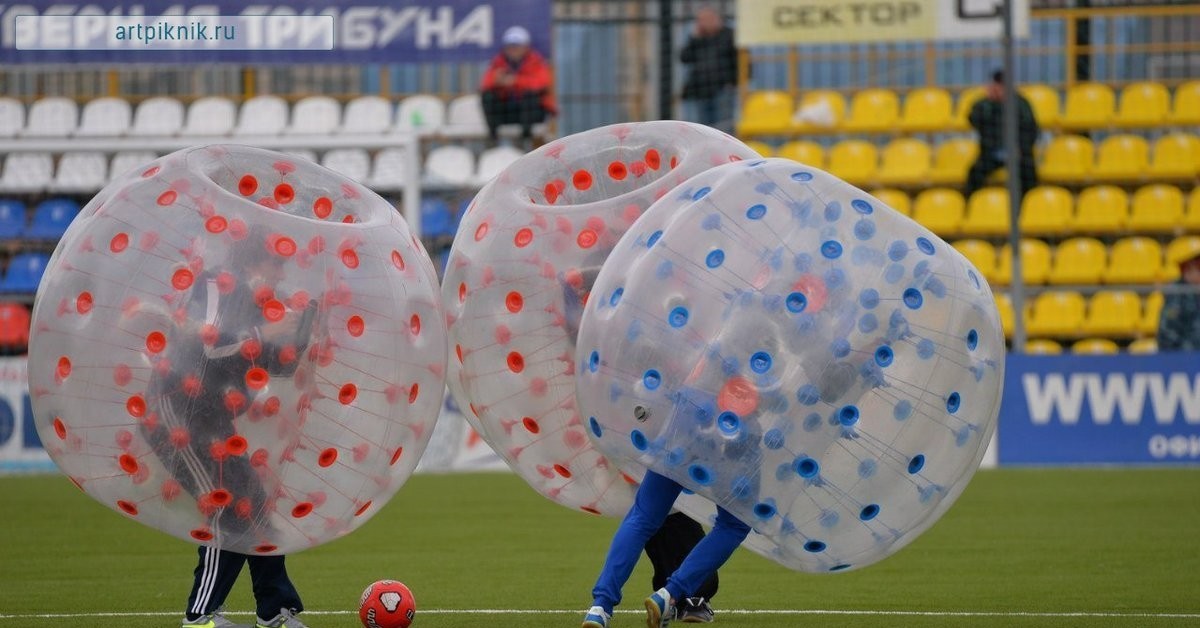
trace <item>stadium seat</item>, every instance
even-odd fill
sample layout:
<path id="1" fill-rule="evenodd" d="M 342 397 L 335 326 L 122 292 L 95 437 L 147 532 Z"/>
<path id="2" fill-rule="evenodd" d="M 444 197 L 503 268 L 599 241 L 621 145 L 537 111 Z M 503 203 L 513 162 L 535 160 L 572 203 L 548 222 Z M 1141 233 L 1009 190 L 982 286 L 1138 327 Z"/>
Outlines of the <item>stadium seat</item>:
<path id="1" fill-rule="evenodd" d="M 1143 314 L 1139 327 L 1139 332 L 1148 335 L 1155 335 L 1159 327 L 1161 312 L 1164 302 L 1164 298 L 1163 293 L 1155 291 L 1148 295 L 1144 303 Z"/>
<path id="2" fill-rule="evenodd" d="M 1129 353 L 1141 355 L 1152 354 L 1157 353 L 1158 349 L 1156 339 L 1154 338 L 1141 338 L 1131 342 L 1126 349 Z"/>
<path id="3" fill-rule="evenodd" d="M 1145 232 L 1168 233 L 1174 231 L 1183 223 L 1184 213 L 1184 197 L 1178 187 L 1162 184 L 1154 184 L 1140 187 L 1133 195 L 1127 227 L 1132 231 Z"/>
<path id="4" fill-rule="evenodd" d="M 446 110 L 446 105 L 440 98 L 427 94 L 417 94 L 406 98 L 398 105 L 394 126 L 395 130 L 403 132 L 414 132 L 421 136 L 439 133 L 445 122 Z"/>
<path id="5" fill-rule="evenodd" d="M 1028 326 L 1028 334 L 1035 336 L 1062 337 L 1078 335 L 1085 317 L 1086 307 L 1085 299 L 1080 293 L 1068 291 L 1053 291 L 1041 293 L 1034 299 Z"/>
<path id="6" fill-rule="evenodd" d="M 1076 354 L 1101 355 L 1116 354 L 1120 352 L 1120 348 L 1114 341 L 1104 338 L 1090 338 L 1077 341 L 1071 347 L 1071 353 Z"/>
<path id="7" fill-rule="evenodd" d="M 953 112 L 952 100 L 949 93 L 944 89 L 936 87 L 928 87 L 912 90 L 905 96 L 899 128 L 909 132 L 924 132 L 952 130 Z"/>
<path id="8" fill-rule="evenodd" d="M 1063 182 L 1070 183 L 1084 181 L 1090 176 L 1094 160 L 1094 146 L 1088 138 L 1076 135 L 1060 135 L 1054 137 L 1046 147 L 1041 164 L 1038 169 L 1039 177 L 1048 182 Z"/>
<path id="9" fill-rule="evenodd" d="M 1163 258 L 1162 248 L 1157 241 L 1146 237 L 1126 237 L 1116 241 L 1110 249 L 1109 260 L 1109 267 L 1105 275 L 1105 282 L 1111 284 L 1138 284 L 1153 283 L 1158 280 L 1161 270 Z"/>
<path id="10" fill-rule="evenodd" d="M 524 151 L 508 146 L 498 146 L 484 151 L 480 154 L 475 179 L 477 185 L 482 186 L 498 175 L 511 164 L 524 155 Z"/>
<path id="11" fill-rule="evenodd" d="M 475 159 L 473 153 L 465 147 L 456 145 L 444 145 L 431 150 L 426 159 L 424 177 L 427 185 L 431 187 L 439 187 L 464 188 L 470 186 L 475 172 Z"/>
<path id="12" fill-rule="evenodd" d="M 4 97 L 0 99 L 0 138 L 12 138 L 18 135 L 24 127 L 25 123 L 25 106 L 19 101 L 12 98 Z"/>
<path id="13" fill-rule="evenodd" d="M 1137 82 L 1125 86 L 1121 92 L 1119 107 L 1116 116 L 1116 124 L 1123 127 L 1136 128 L 1161 126 L 1165 124 L 1170 113 L 1170 96 L 1166 87 L 1159 83 L 1151 82 Z"/>
<path id="14" fill-rule="evenodd" d="M 1011 212 L 1009 204 L 1009 196 L 1007 190 L 1001 187 L 986 187 L 977 191 L 968 199 L 965 217 L 961 228 L 962 234 L 976 236 L 998 236 L 1007 234 L 1010 230 L 1010 220 Z"/>
<path id="15" fill-rule="evenodd" d="M 1034 355 L 1057 355 L 1062 353 L 1062 346 L 1058 343 L 1054 341 L 1046 339 L 1033 339 L 1026 342 L 1024 353 Z"/>
<path id="16" fill-rule="evenodd" d="M 66 137 L 73 133 L 76 128 L 78 117 L 78 107 L 72 99 L 54 97 L 39 99 L 32 104 L 29 109 L 25 127 L 21 133 L 22 137 L 50 138 L 54 137 L 61 138 Z"/>
<path id="17" fill-rule="evenodd" d="M 793 118 L 792 130 L 814 132 L 839 128 L 845 118 L 847 107 L 845 98 L 841 93 L 831 90 L 811 90 L 803 93 L 796 114 Z M 804 118 L 812 116 L 818 120 L 805 120 Z"/>
<path id="18" fill-rule="evenodd" d="M 745 145 L 764 157 L 771 157 L 774 153 L 772 147 L 764 142 L 755 140 L 744 140 Z"/>
<path id="19" fill-rule="evenodd" d="M 1095 233 L 1115 233 L 1123 230 L 1128 219 L 1128 194 L 1120 188 L 1109 185 L 1087 187 L 1080 193 L 1077 199 L 1076 213 L 1073 223 L 1074 230 L 1078 232 Z"/>
<path id="20" fill-rule="evenodd" d="M 976 268 L 990 282 L 996 274 L 997 258 L 995 247 L 987 241 L 976 239 L 965 239 L 953 242 L 952 246 L 971 262 Z"/>
<path id="21" fill-rule="evenodd" d="M 1193 135 L 1181 133 L 1171 133 L 1161 137 L 1155 142 L 1152 158 L 1149 166 L 1148 173 L 1151 178 L 1162 179 L 1193 179 L 1200 171 L 1200 137 Z"/>
<path id="22" fill-rule="evenodd" d="M 1104 181 L 1119 181 L 1123 182 L 1138 181 L 1144 177 L 1149 167 L 1149 147 L 1147 141 L 1140 136 L 1120 134 L 1110 136 L 1101 142 L 1097 151 L 1096 162 L 1092 174 L 1093 179 Z"/>
<path id="23" fill-rule="evenodd" d="M 1021 266 L 1023 283 L 1027 285 L 1041 285 L 1047 283 L 1052 265 L 1052 255 L 1050 246 L 1043 241 L 1024 237 L 1021 241 Z M 1009 285 L 1012 280 L 1012 266 L 1011 245 L 1005 244 L 998 253 L 996 269 L 993 277 L 995 282 L 1000 285 Z"/>
<path id="24" fill-rule="evenodd" d="M 281 134 L 288 125 L 289 112 L 287 103 L 281 97 L 270 95 L 254 96 L 243 103 L 240 110 L 237 124 L 232 133 L 236 136 L 272 136 Z"/>
<path id="25" fill-rule="evenodd" d="M 123 151 L 115 154 L 112 159 L 109 170 L 109 181 L 115 180 L 126 174 L 136 170 L 139 171 L 143 170 L 147 164 L 158 158 L 158 155 L 152 152 L 144 151 Z"/>
<path id="26" fill-rule="evenodd" d="M 775 135 L 785 133 L 789 127 L 795 106 L 791 95 L 781 91 L 755 91 L 748 95 L 743 106 L 743 113 L 736 125 L 736 132 L 739 137 L 747 137 L 763 135 Z"/>
<path id="27" fill-rule="evenodd" d="M 29 225 L 22 234 L 23 238 L 34 240 L 46 240 L 55 241 L 62 237 L 72 221 L 79 214 L 80 208 L 77 202 L 66 198 L 56 198 L 43 201 L 35 209 Z"/>
<path id="28" fill-rule="evenodd" d="M 4 169 L 0 179 L 0 192 L 21 193 L 34 193 L 44 191 L 52 179 L 53 163 L 51 155 L 47 153 L 25 153 L 10 153 L 4 163 Z"/>
<path id="29" fill-rule="evenodd" d="M 882 185 L 914 186 L 927 182 L 932 163 L 932 150 L 926 142 L 913 138 L 899 138 L 888 143 L 883 149 L 877 179 Z"/>
<path id="30" fill-rule="evenodd" d="M 823 169 L 825 165 L 825 151 L 821 145 L 811 141 L 790 141 L 779 147 L 775 154 L 779 157 L 793 160 L 814 167 Z"/>
<path id="31" fill-rule="evenodd" d="M 1011 337 L 1015 326 L 1015 320 L 1014 307 L 1008 294 L 996 292 L 994 296 L 995 301 L 999 314 L 1002 330 L 1006 338 Z"/>
<path id="32" fill-rule="evenodd" d="M 945 188 L 931 188 L 923 191 L 916 196 L 913 207 L 913 219 L 940 236 L 944 237 L 958 234 L 961 227 L 965 211 L 965 202 L 960 192 L 956 190 Z"/>
<path id="33" fill-rule="evenodd" d="M 1137 334 L 1138 328 L 1142 315 L 1140 297 L 1133 291 L 1100 291 L 1092 296 L 1089 303 L 1088 314 L 1081 328 L 1083 333 L 1096 336 L 1129 337 Z"/>
<path id="34" fill-rule="evenodd" d="M 204 97 L 193 101 L 188 108 L 184 125 L 180 132 L 180 136 L 225 136 L 233 132 L 237 115 L 237 108 L 231 100 L 223 97 Z"/>
<path id="35" fill-rule="evenodd" d="M 1054 89 L 1044 84 L 1023 84 L 1017 89 L 1029 102 L 1039 126 L 1044 129 L 1052 128 L 1058 125 L 1061 114 L 1059 93 Z"/>
<path id="36" fill-rule="evenodd" d="M 1194 80 L 1179 85 L 1175 90 L 1173 108 L 1169 118 L 1170 123 L 1179 126 L 1200 126 L 1200 80 Z"/>
<path id="37" fill-rule="evenodd" d="M 937 185 L 960 185 L 966 182 L 968 171 L 978 156 L 979 148 L 978 144 L 973 138 L 956 138 L 943 141 L 937 145 L 934 155 L 934 161 L 929 177 L 932 184 Z"/>
<path id="38" fill-rule="evenodd" d="M 321 165 L 353 180 L 361 183 L 367 180 L 370 168 L 371 160 L 366 151 L 362 149 L 334 149 L 326 152 L 321 159 Z"/>
<path id="39" fill-rule="evenodd" d="M 404 189 L 407 183 L 407 172 L 410 168 L 405 150 L 393 148 L 380 151 L 375 157 L 371 174 L 366 185 L 378 191 L 398 191 Z"/>
<path id="40" fill-rule="evenodd" d="M 1165 282 L 1173 282 L 1178 280 L 1180 276 L 1179 263 L 1200 254 L 1200 235 L 1185 235 L 1174 239 L 1166 246 L 1163 266 L 1161 270 L 1159 280 Z"/>
<path id="41" fill-rule="evenodd" d="M 1069 232 L 1072 224 L 1074 199 L 1069 191 L 1061 187 L 1048 185 L 1035 187 L 1027 192 L 1022 201 L 1019 220 L 1021 232 L 1033 235 L 1061 235 Z"/>
<path id="42" fill-rule="evenodd" d="M 327 96 L 311 96 L 300 99 L 293 107 L 290 125 L 284 130 L 284 134 L 297 135 L 329 135 L 335 132 L 341 124 L 341 105 L 334 99 Z"/>
<path id="43" fill-rule="evenodd" d="M 864 186 L 875 178 L 878 158 L 878 153 L 874 144 L 861 140 L 846 140 L 835 144 L 829 153 L 828 170 L 833 174 L 855 185 Z"/>
<path id="44" fill-rule="evenodd" d="M 473 93 L 453 99 L 447 108 L 446 125 L 442 130 L 443 134 L 453 137 L 482 137 L 487 135 L 487 127 L 479 94 Z"/>
<path id="45" fill-rule="evenodd" d="M 2 198 L 0 202 L 0 241 L 15 239 L 24 231 L 26 223 L 26 209 L 24 203 L 16 199 Z"/>
<path id="46" fill-rule="evenodd" d="M 1193 231 L 1200 231 L 1200 187 L 1195 187 L 1190 194 L 1187 211 L 1185 215 L 1183 224 L 1186 229 Z"/>
<path id="47" fill-rule="evenodd" d="M 435 197 L 423 199 L 420 206 L 421 214 L 421 237 L 429 239 L 444 237 L 453 237 L 455 233 L 455 228 L 453 216 L 449 207 L 442 199 Z"/>
<path id="48" fill-rule="evenodd" d="M 392 123 L 393 117 L 392 102 L 380 96 L 367 95 L 358 97 L 350 101 L 345 108 L 340 132 L 350 134 L 377 134 L 386 132 Z"/>
<path id="49" fill-rule="evenodd" d="M 1079 83 L 1068 89 L 1060 125 L 1066 130 L 1082 130 L 1100 128 L 1110 125 L 1114 121 L 1115 111 L 1115 97 L 1111 87 L 1100 83 Z"/>
<path id="50" fill-rule="evenodd" d="M 63 193 L 93 193 L 98 191 L 108 182 L 108 161 L 106 156 L 99 152 L 72 152 L 64 153 L 59 162 L 55 175 L 48 188 L 50 192 Z"/>
<path id="51" fill-rule="evenodd" d="M 19 303 L 9 302 L 0 302 L 0 349 L 7 353 L 22 352 L 27 348 L 31 323 L 29 310 Z"/>
<path id="52" fill-rule="evenodd" d="M 151 137 L 171 137 L 177 135 L 183 127 L 185 110 L 183 105 L 176 99 L 165 97 L 154 97 L 141 102 L 135 112 L 132 126 L 129 132 L 130 136 Z"/>
<path id="53" fill-rule="evenodd" d="M 951 122 L 950 128 L 954 130 L 966 130 L 971 128 L 969 122 L 969 115 L 974 103 L 986 96 L 986 91 L 984 87 L 980 86 L 972 86 L 960 92 L 956 102 L 954 118 Z"/>
<path id="54" fill-rule="evenodd" d="M 862 90 L 856 93 L 851 100 L 849 114 L 841 126 L 844 130 L 854 132 L 881 132 L 895 127 L 899 119 L 899 101 L 897 95 L 892 91 L 887 89 L 872 88 Z"/>
<path id="55" fill-rule="evenodd" d="M 1103 243 L 1093 238 L 1080 237 L 1069 239 L 1059 244 L 1055 251 L 1054 260 L 1048 278 L 1049 283 L 1058 285 L 1069 284 L 1098 284 L 1107 266 L 1107 253 Z"/>
<path id="56" fill-rule="evenodd" d="M 911 206 L 911 200 L 908 194 L 904 191 L 893 189 L 884 188 L 873 190 L 872 195 L 885 204 L 906 216 L 911 216 L 912 211 Z"/>
<path id="57" fill-rule="evenodd" d="M 73 135 L 77 137 L 117 137 L 125 135 L 131 126 L 132 118 L 132 108 L 129 102 L 122 98 L 105 97 L 92 100 L 85 104 L 82 110 L 79 124 Z"/>
<path id="58" fill-rule="evenodd" d="M 49 255 L 37 252 L 15 254 L 9 262 L 4 278 L 0 282 L 0 293 L 21 293 L 30 294 L 35 293 L 49 259 Z"/>

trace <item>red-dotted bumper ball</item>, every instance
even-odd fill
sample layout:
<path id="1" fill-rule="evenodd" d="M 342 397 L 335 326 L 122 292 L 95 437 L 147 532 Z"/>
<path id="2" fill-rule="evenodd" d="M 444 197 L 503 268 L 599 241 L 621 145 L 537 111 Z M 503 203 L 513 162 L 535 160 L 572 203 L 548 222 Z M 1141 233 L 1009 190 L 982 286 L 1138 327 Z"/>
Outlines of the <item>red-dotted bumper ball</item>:
<path id="1" fill-rule="evenodd" d="M 651 468 L 731 511 L 758 532 L 750 542 L 783 565 L 805 572 L 834 572 L 867 566 L 901 549 L 934 523 L 961 493 L 978 466 L 996 425 L 1005 357 L 1004 340 L 992 294 L 978 270 L 944 241 L 869 195 L 823 172 L 789 160 L 771 159 L 722 166 L 695 177 L 650 208 L 614 249 L 593 287 L 578 334 L 578 404 L 596 448 L 625 469 Z"/>
<path id="2" fill-rule="evenodd" d="M 575 404 L 573 354 L 579 320 L 596 275 L 616 242 L 654 201 L 667 195 L 681 182 L 714 166 L 758 156 L 738 140 L 706 127 L 682 122 L 668 121 L 612 125 L 573 135 L 548 144 L 517 160 L 478 194 L 463 220 L 451 252 L 442 292 L 450 333 L 450 387 L 473 427 L 536 491 L 563 505 L 597 514 L 623 515 L 631 504 L 633 478 L 625 477 L 591 446 Z"/>
<path id="3" fill-rule="evenodd" d="M 59 244 L 39 290 L 30 349 L 30 385 L 37 428 L 46 449 L 65 474 L 86 493 L 122 515 L 181 538 L 249 554 L 277 554 L 305 549 L 352 531 L 379 510 L 412 472 L 430 436 L 443 396 L 446 337 L 432 262 L 391 204 L 352 181 L 316 165 L 281 154 L 238 146 L 211 146 L 172 153 L 110 184 L 80 214 Z"/>

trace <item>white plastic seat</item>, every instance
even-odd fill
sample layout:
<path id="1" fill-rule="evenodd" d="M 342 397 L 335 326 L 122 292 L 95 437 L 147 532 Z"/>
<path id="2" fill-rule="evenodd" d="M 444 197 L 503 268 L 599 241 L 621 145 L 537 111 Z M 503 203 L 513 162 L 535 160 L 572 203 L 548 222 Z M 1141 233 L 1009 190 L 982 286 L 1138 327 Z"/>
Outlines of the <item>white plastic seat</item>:
<path id="1" fill-rule="evenodd" d="M 53 180 L 48 187 L 51 192 L 68 193 L 92 193 L 101 189 L 107 183 L 108 167 L 107 158 L 103 153 L 95 152 L 73 152 L 64 154 L 60 160 Z"/>
<path id="2" fill-rule="evenodd" d="M 386 132 L 392 121 L 392 103 L 386 99 L 378 96 L 361 96 L 351 101 L 346 105 L 343 116 L 344 120 L 340 132 L 355 134 L 380 133 Z"/>
<path id="3" fill-rule="evenodd" d="M 481 186 L 487 183 L 524 154 L 523 152 L 510 146 L 500 146 L 483 151 L 479 158 L 476 182 Z"/>
<path id="4" fill-rule="evenodd" d="M 430 135 L 440 132 L 445 123 L 446 113 L 446 107 L 442 100 L 435 96 L 427 94 L 416 94 L 403 100 L 398 107 L 394 127 L 397 131 L 408 132 L 414 132 L 420 135 Z"/>
<path id="5" fill-rule="evenodd" d="M 428 153 L 425 165 L 425 179 L 430 187 L 454 187 L 458 188 L 470 186 L 475 173 L 474 154 L 468 149 L 462 146 L 453 145 L 439 146 Z"/>
<path id="6" fill-rule="evenodd" d="M 42 98 L 32 104 L 29 110 L 25 130 L 20 134 L 24 137 L 67 137 L 75 130 L 78 118 L 78 108 L 75 102 L 69 98 Z"/>
<path id="7" fill-rule="evenodd" d="M 168 97 L 154 97 L 144 101 L 136 108 L 132 127 L 129 132 L 130 136 L 149 137 L 172 137 L 179 133 L 183 126 L 184 118 L 184 107 L 179 101 Z"/>
<path id="8" fill-rule="evenodd" d="M 252 97 L 243 103 L 237 123 L 233 133 L 237 136 L 269 136 L 281 134 L 287 125 L 289 117 L 287 103 L 280 97 L 269 95 Z"/>
<path id="9" fill-rule="evenodd" d="M 368 177 L 370 166 L 370 157 L 364 149 L 335 149 L 325 153 L 321 161 L 322 166 L 358 182 L 365 182 Z"/>
<path id="10" fill-rule="evenodd" d="M 411 166 L 408 161 L 406 153 L 403 149 L 390 148 L 382 150 L 375 156 L 371 174 L 367 182 L 368 187 L 378 191 L 399 191 L 405 189 Z"/>
<path id="11" fill-rule="evenodd" d="M 21 131 L 25 124 L 25 106 L 20 102 L 11 98 L 0 98 L 0 138 L 11 138 L 17 136 Z"/>
<path id="12" fill-rule="evenodd" d="M 3 172 L 0 176 L 0 192 L 23 193 L 32 193 L 44 191 L 51 181 L 53 170 L 53 161 L 50 153 L 10 153 L 5 161 Z"/>
<path id="13" fill-rule="evenodd" d="M 116 153 L 111 162 L 109 170 L 109 181 L 115 180 L 125 175 L 135 171 L 139 173 L 143 171 L 149 163 L 155 160 L 158 156 L 156 153 L 148 151 L 126 151 Z"/>
<path id="14" fill-rule="evenodd" d="M 480 97 L 478 93 L 472 93 L 454 99 L 448 106 L 446 126 L 443 130 L 443 134 L 453 137 L 481 137 L 487 135 L 487 126 L 483 111 Z"/>
<path id="15" fill-rule="evenodd" d="M 85 104 L 82 110 L 79 124 L 73 135 L 77 137 L 117 137 L 125 135 L 131 126 L 132 116 L 132 108 L 128 101 L 123 99 L 106 97 L 93 100 Z"/>
<path id="16" fill-rule="evenodd" d="M 234 127 L 236 116 L 236 107 L 232 101 L 223 97 L 206 97 L 195 100 L 188 108 L 185 123 L 179 134 L 183 136 L 224 136 L 230 134 Z"/>
<path id="17" fill-rule="evenodd" d="M 331 134 L 337 130 L 341 122 L 341 108 L 338 102 L 331 97 L 323 96 L 312 96 L 304 98 L 297 102 L 293 108 L 291 125 L 285 130 L 285 134 L 300 135 L 326 135 Z"/>

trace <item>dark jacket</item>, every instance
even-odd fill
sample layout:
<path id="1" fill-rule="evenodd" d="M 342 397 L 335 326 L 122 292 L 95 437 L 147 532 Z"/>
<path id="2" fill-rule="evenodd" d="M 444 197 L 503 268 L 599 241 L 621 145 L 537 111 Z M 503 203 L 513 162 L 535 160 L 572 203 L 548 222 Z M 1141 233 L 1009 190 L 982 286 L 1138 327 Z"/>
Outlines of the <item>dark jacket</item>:
<path id="1" fill-rule="evenodd" d="M 717 34 L 706 37 L 691 37 L 681 52 L 680 60 L 690 68 L 681 96 L 685 99 L 704 99 L 713 97 L 727 86 L 735 85 L 737 80 L 737 51 L 734 45 L 733 30 L 724 26 Z"/>
<path id="2" fill-rule="evenodd" d="M 1161 313 L 1157 341 L 1160 351 L 1193 351 L 1200 350 L 1200 294 L 1191 292 L 1166 295 Z M 1187 285 L 1181 280 L 1178 285 Z"/>
<path id="3" fill-rule="evenodd" d="M 1002 150 L 1004 145 L 1003 133 L 1003 103 L 986 98 L 982 98 L 974 104 L 969 114 L 969 121 L 972 127 L 978 131 L 981 154 L 990 155 Z M 1023 155 L 1031 155 L 1040 131 L 1031 107 L 1024 97 L 1018 94 L 1018 131 L 1020 150 Z"/>

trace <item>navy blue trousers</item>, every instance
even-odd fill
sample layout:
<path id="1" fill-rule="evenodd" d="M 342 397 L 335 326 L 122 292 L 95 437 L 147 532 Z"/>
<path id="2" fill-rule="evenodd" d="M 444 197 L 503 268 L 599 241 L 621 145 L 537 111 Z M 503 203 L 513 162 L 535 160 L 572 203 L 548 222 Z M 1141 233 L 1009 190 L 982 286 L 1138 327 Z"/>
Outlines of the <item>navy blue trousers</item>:
<path id="1" fill-rule="evenodd" d="M 195 580 L 188 600 L 186 615 L 189 620 L 215 612 L 224 603 L 245 564 L 249 564 L 257 616 L 268 620 L 279 614 L 280 610 L 286 608 L 295 613 L 302 611 L 303 606 L 298 593 L 287 575 L 284 556 L 251 556 L 205 546 L 199 548 L 199 562 L 194 573 Z"/>

